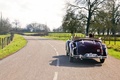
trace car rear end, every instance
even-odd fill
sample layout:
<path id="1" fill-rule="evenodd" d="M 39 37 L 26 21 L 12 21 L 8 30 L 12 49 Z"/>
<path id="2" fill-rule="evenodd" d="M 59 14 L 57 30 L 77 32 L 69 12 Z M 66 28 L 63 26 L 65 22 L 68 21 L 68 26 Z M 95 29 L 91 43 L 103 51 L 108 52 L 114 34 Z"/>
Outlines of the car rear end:
<path id="1" fill-rule="evenodd" d="M 104 53 L 102 52 L 104 52 L 102 48 L 102 43 L 98 41 L 94 40 L 82 40 L 74 42 L 73 46 L 74 44 L 73 48 L 74 46 L 73 51 L 72 57 L 76 58 L 85 59 L 90 59 L 95 58 L 104 59 L 108 57 L 103 55 Z"/>

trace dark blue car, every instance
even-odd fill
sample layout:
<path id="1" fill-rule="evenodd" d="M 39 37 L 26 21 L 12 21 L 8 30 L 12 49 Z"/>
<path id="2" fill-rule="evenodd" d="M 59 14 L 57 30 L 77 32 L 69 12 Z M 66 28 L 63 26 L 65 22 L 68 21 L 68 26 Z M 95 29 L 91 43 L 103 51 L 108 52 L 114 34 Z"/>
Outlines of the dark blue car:
<path id="1" fill-rule="evenodd" d="M 91 38 L 80 38 L 76 40 L 70 40 L 66 41 L 66 55 L 69 56 L 69 61 L 72 62 L 73 62 L 73 60 L 78 58 L 81 59 L 86 59 L 99 58 L 101 63 L 105 63 L 104 62 L 107 57 L 107 49 L 106 45 L 101 42 L 100 40 Z"/>

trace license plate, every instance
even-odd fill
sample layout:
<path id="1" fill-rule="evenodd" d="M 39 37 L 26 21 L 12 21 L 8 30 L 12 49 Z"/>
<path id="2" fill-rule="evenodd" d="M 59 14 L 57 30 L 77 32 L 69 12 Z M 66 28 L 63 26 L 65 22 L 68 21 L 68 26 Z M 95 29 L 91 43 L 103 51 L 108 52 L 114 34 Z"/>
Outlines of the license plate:
<path id="1" fill-rule="evenodd" d="M 87 53 L 86 52 L 85 57 L 97 57 L 97 54 Z"/>

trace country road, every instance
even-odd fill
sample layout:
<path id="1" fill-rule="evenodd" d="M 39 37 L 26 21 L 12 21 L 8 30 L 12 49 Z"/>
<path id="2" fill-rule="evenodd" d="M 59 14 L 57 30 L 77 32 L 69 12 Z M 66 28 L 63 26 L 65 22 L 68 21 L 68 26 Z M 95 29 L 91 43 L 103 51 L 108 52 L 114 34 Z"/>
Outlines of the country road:
<path id="1" fill-rule="evenodd" d="M 67 56 L 65 56 L 65 42 L 63 41 L 52 40 L 39 37 L 28 36 L 24 36 L 27 40 L 28 42 L 26 46 L 14 54 L 2 60 L 0 60 L 0 80 L 120 80 L 120 60 L 118 60 L 110 56 L 109 55 L 104 64 L 100 64 L 98 59 L 86 60 L 80 61 L 82 60 L 76 60 L 76 62 L 72 63 L 69 62 Z"/>

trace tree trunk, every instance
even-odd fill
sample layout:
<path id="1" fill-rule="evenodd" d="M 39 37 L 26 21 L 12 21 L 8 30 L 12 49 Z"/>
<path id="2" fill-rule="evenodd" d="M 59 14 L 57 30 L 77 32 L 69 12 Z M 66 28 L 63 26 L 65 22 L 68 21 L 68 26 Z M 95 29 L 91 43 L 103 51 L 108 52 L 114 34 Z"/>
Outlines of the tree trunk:
<path id="1" fill-rule="evenodd" d="M 103 30 L 102 34 L 104 37 L 105 32 Z"/>
<path id="2" fill-rule="evenodd" d="M 98 28 L 97 32 L 99 36 L 100 34 L 100 32 Z"/>
<path id="3" fill-rule="evenodd" d="M 109 29 L 110 30 L 108 27 L 107 31 L 107 35 L 109 35 L 109 31 L 110 33 Z"/>
<path id="4" fill-rule="evenodd" d="M 90 22 L 92 14 L 90 11 L 92 10 L 90 8 L 87 21 L 86 34 L 87 37 L 89 33 Z"/>

